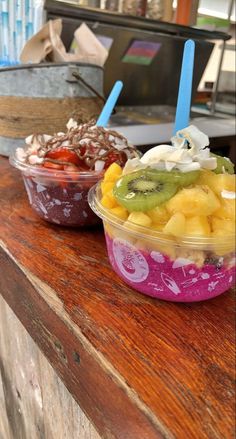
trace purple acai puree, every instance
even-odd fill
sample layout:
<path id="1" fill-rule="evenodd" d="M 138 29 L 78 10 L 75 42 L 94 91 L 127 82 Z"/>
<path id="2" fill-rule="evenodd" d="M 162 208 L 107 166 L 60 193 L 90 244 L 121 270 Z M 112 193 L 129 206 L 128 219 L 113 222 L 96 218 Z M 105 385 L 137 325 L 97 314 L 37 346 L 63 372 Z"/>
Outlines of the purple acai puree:
<path id="1" fill-rule="evenodd" d="M 66 226 L 88 226 L 96 224 L 100 222 L 100 220 L 89 207 L 87 200 L 87 195 L 90 188 L 94 183 L 83 185 L 75 183 L 74 182 L 63 185 L 57 182 L 48 182 L 42 183 L 29 177 L 23 176 L 25 186 L 31 206 L 42 219 L 55 224 Z"/>
<path id="2" fill-rule="evenodd" d="M 205 262 L 201 268 L 197 267 L 193 261 L 181 257 L 171 261 L 166 255 L 156 251 L 147 252 L 136 247 L 123 239 L 117 238 L 111 239 L 106 232 L 106 240 L 109 259 L 112 266 L 115 271 L 128 285 L 142 293 L 153 297 L 169 301 L 182 302 L 191 302 L 209 299 L 217 296 L 226 291 L 235 284 L 235 257 L 230 261 L 230 265 L 226 267 L 224 264 L 224 259 L 220 257 L 220 263 L 214 263 L 210 260 Z"/>

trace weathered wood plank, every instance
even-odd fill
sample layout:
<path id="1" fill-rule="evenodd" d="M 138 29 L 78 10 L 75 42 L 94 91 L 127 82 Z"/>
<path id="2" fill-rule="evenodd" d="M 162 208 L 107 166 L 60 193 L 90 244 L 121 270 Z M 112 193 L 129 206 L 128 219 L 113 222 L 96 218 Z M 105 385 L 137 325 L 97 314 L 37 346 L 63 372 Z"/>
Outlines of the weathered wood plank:
<path id="1" fill-rule="evenodd" d="M 6 407 L 5 401 L 5 397 L 2 379 L 2 375 L 0 372 L 0 439 L 11 439 L 10 427 L 9 426 Z M 1 339 L 1 332 L 0 334 L 0 341 Z"/>
<path id="2" fill-rule="evenodd" d="M 4 300 L 0 297 L 0 332 L 1 336 L 0 343 L 1 384 L 0 389 L 0 439 L 6 439 L 100 439 L 99 435 L 66 388 L 44 356 Z"/>
<path id="3" fill-rule="evenodd" d="M 162 426 L 158 420 L 133 391 L 124 383 L 115 370 L 82 334 L 78 327 L 76 332 L 71 326 L 67 326 L 63 318 L 64 311 L 60 318 L 42 298 L 31 282 L 29 274 L 14 262 L 7 252 L 3 253 L 0 244 L 0 265 L 5 276 L 0 279 L 0 292 L 6 298 L 11 307 L 42 350 L 49 359 L 73 396 L 96 426 L 99 432 L 107 439 L 113 438 L 129 439 L 141 436 L 144 439 L 156 439 L 161 437 L 159 430 Z M 43 284 L 44 292 L 48 291 L 48 286 Z M 172 434 L 168 433 L 164 437 L 172 438 Z"/>

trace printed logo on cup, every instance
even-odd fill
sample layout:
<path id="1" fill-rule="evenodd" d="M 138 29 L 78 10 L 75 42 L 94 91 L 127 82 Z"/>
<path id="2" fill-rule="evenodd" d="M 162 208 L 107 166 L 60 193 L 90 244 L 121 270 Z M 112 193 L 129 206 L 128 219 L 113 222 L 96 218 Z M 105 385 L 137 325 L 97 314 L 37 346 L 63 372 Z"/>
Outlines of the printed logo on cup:
<path id="1" fill-rule="evenodd" d="M 140 251 L 139 251 L 132 245 L 123 239 L 115 238 L 113 241 L 112 248 L 113 254 L 117 265 L 124 277 L 133 282 L 139 283 L 144 281 L 148 277 L 149 271 L 148 263 Z"/>

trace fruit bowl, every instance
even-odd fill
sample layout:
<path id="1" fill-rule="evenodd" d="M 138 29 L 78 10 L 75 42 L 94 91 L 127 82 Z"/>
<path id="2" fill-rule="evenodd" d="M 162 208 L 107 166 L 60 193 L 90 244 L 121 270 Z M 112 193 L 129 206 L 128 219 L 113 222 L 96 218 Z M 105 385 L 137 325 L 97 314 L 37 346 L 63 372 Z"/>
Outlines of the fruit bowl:
<path id="1" fill-rule="evenodd" d="M 58 132 L 52 136 L 47 134 L 31 134 L 25 140 L 25 146 L 17 149 L 10 158 L 10 163 L 21 171 L 31 206 L 41 218 L 47 221 L 64 226 L 90 226 L 100 221 L 89 207 L 87 200 L 88 190 L 103 176 L 104 172 L 112 163 L 116 163 L 123 167 L 128 158 L 138 158 L 140 155 L 134 146 L 130 145 L 127 139 L 120 133 L 97 125 L 93 120 L 85 124 L 79 124 L 71 118 L 66 125 L 66 132 Z"/>
<path id="2" fill-rule="evenodd" d="M 48 222 L 64 226 L 70 226 L 75 227 L 88 226 L 96 224 L 101 221 L 99 219 L 90 208 L 87 199 L 88 191 L 102 176 L 101 172 L 90 171 L 82 172 L 74 170 L 69 171 L 39 167 L 21 162 L 14 153 L 10 158 L 10 163 L 15 167 L 21 171 L 29 202 L 32 208 L 40 217 Z"/>
<path id="3" fill-rule="evenodd" d="M 89 190 L 88 199 L 91 208 L 103 221 L 109 260 L 115 272 L 130 286 L 143 294 L 168 301 L 183 302 L 192 302 L 206 300 L 217 296 L 223 293 L 233 286 L 235 279 L 235 236 L 223 234 L 215 237 L 186 236 L 179 238 L 171 236 L 165 233 L 152 230 L 147 227 L 141 226 L 130 221 L 129 225 L 115 215 L 101 203 L 102 195 L 100 182 Z"/>

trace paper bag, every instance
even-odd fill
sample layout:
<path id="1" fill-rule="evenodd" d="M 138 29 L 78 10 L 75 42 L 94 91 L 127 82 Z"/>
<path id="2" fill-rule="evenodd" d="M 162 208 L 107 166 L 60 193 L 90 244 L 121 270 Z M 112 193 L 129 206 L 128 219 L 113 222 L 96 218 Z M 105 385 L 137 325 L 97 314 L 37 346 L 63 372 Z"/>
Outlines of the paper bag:
<path id="1" fill-rule="evenodd" d="M 53 48 L 51 39 L 53 34 L 54 42 L 55 45 L 56 34 L 60 38 L 61 33 L 62 29 L 62 19 L 57 19 L 55 20 L 51 20 L 44 25 L 42 29 L 31 38 L 25 45 L 21 53 L 20 58 L 21 63 L 39 63 L 46 59 L 49 54 L 51 53 Z"/>
<path id="2" fill-rule="evenodd" d="M 62 32 L 58 33 L 53 21 L 49 21 L 49 33 L 51 44 L 51 52 L 48 56 L 48 60 L 55 62 L 77 62 L 77 55 L 71 54 L 72 53 L 67 53 L 64 45 L 60 37 L 61 33 Z"/>
<path id="3" fill-rule="evenodd" d="M 91 63 L 96 65 L 103 66 L 108 56 L 108 50 L 104 47 L 85 23 L 82 23 L 78 29 L 74 33 L 75 40 L 73 42 L 74 53 L 77 57 L 77 60 L 86 63 Z"/>
<path id="4" fill-rule="evenodd" d="M 38 33 L 33 36 L 25 45 L 22 51 L 20 58 L 22 63 L 39 63 L 43 61 L 62 62 L 78 62 L 98 65 L 103 67 L 108 55 L 108 51 L 100 42 L 86 24 L 84 23 L 74 32 L 74 53 L 67 53 L 64 45 L 61 39 L 62 25 L 62 19 L 57 19 L 55 20 L 49 20 Z"/>

